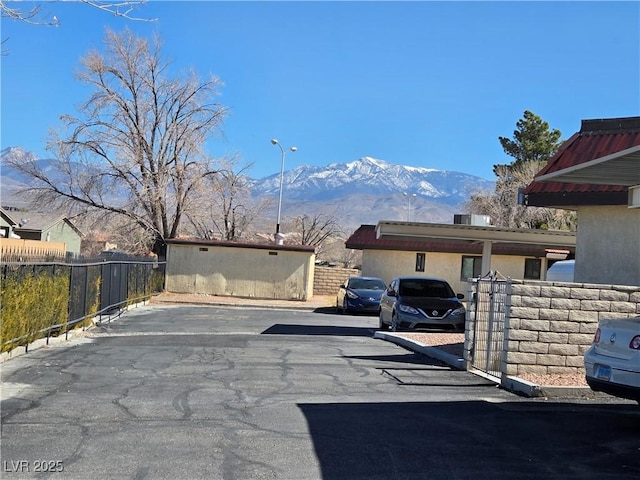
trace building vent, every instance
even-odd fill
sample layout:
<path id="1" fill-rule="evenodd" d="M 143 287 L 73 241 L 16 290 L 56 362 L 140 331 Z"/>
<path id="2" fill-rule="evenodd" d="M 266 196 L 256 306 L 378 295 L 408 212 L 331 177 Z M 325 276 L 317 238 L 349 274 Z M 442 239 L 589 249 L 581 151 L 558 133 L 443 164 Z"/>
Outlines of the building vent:
<path id="1" fill-rule="evenodd" d="M 454 214 L 454 224 L 459 225 L 485 226 L 492 226 L 490 216 L 486 215 L 468 214 Z"/>

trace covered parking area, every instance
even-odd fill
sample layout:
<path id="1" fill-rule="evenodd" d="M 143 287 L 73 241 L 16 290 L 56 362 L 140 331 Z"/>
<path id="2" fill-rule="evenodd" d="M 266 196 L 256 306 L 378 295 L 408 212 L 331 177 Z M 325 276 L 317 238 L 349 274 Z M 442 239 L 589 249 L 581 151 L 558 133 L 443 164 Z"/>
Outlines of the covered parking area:
<path id="1" fill-rule="evenodd" d="M 498 243 L 503 249 L 516 251 L 524 246 L 533 249 L 546 252 L 546 258 L 563 259 L 575 248 L 576 238 L 574 232 L 525 229 L 511 229 L 488 226 L 399 222 L 395 221 L 379 221 L 376 227 L 376 239 L 392 239 L 402 241 L 413 241 L 417 239 L 444 242 L 465 246 L 473 246 L 482 245 L 482 275 L 491 271 L 493 246 Z"/>

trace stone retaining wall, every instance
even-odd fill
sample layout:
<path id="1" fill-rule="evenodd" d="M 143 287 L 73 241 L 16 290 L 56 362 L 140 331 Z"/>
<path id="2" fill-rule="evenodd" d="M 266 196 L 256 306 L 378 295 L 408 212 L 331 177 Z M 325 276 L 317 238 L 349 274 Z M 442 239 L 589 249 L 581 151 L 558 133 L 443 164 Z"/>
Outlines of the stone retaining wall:
<path id="1" fill-rule="evenodd" d="M 525 373 L 550 374 L 584 373 L 583 356 L 591 344 L 599 320 L 607 318 L 625 318 L 640 315 L 640 287 L 627 286 L 511 280 L 510 292 L 507 296 L 504 346 L 501 369 L 503 374 L 515 376 Z"/>
<path id="2" fill-rule="evenodd" d="M 355 269 L 328 267 L 320 267 L 316 266 L 315 269 L 313 291 L 313 295 L 336 295 L 341 284 L 350 276 L 358 276 L 361 274 L 359 269 Z"/>

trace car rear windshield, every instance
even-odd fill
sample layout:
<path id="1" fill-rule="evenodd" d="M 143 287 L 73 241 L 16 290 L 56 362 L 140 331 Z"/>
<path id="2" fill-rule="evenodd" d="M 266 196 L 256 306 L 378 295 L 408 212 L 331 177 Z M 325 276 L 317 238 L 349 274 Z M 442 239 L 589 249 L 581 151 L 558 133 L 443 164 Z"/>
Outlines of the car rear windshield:
<path id="1" fill-rule="evenodd" d="M 371 279 L 352 279 L 349 283 L 349 288 L 354 289 L 384 290 L 386 287 L 385 283 L 381 280 Z"/>
<path id="2" fill-rule="evenodd" d="M 456 296 L 448 283 L 440 281 L 426 280 L 405 280 L 401 281 L 399 289 L 399 295 L 403 296 L 414 297 L 449 298 Z"/>

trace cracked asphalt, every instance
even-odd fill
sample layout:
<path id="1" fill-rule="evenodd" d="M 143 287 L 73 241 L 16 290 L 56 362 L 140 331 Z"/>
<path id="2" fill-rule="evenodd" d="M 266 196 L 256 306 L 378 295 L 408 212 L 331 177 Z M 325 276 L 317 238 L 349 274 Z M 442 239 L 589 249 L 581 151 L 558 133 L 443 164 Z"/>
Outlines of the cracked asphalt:
<path id="1" fill-rule="evenodd" d="M 2 364 L 2 478 L 116 479 L 368 479 L 640 479 L 640 407 L 613 398 L 555 401 L 518 397 L 471 373 L 454 370 L 444 364 L 374 337 L 376 317 L 337 315 L 329 312 L 207 306 L 148 305 L 129 311 L 111 323 L 90 330 L 82 337 L 11 359 Z"/>

